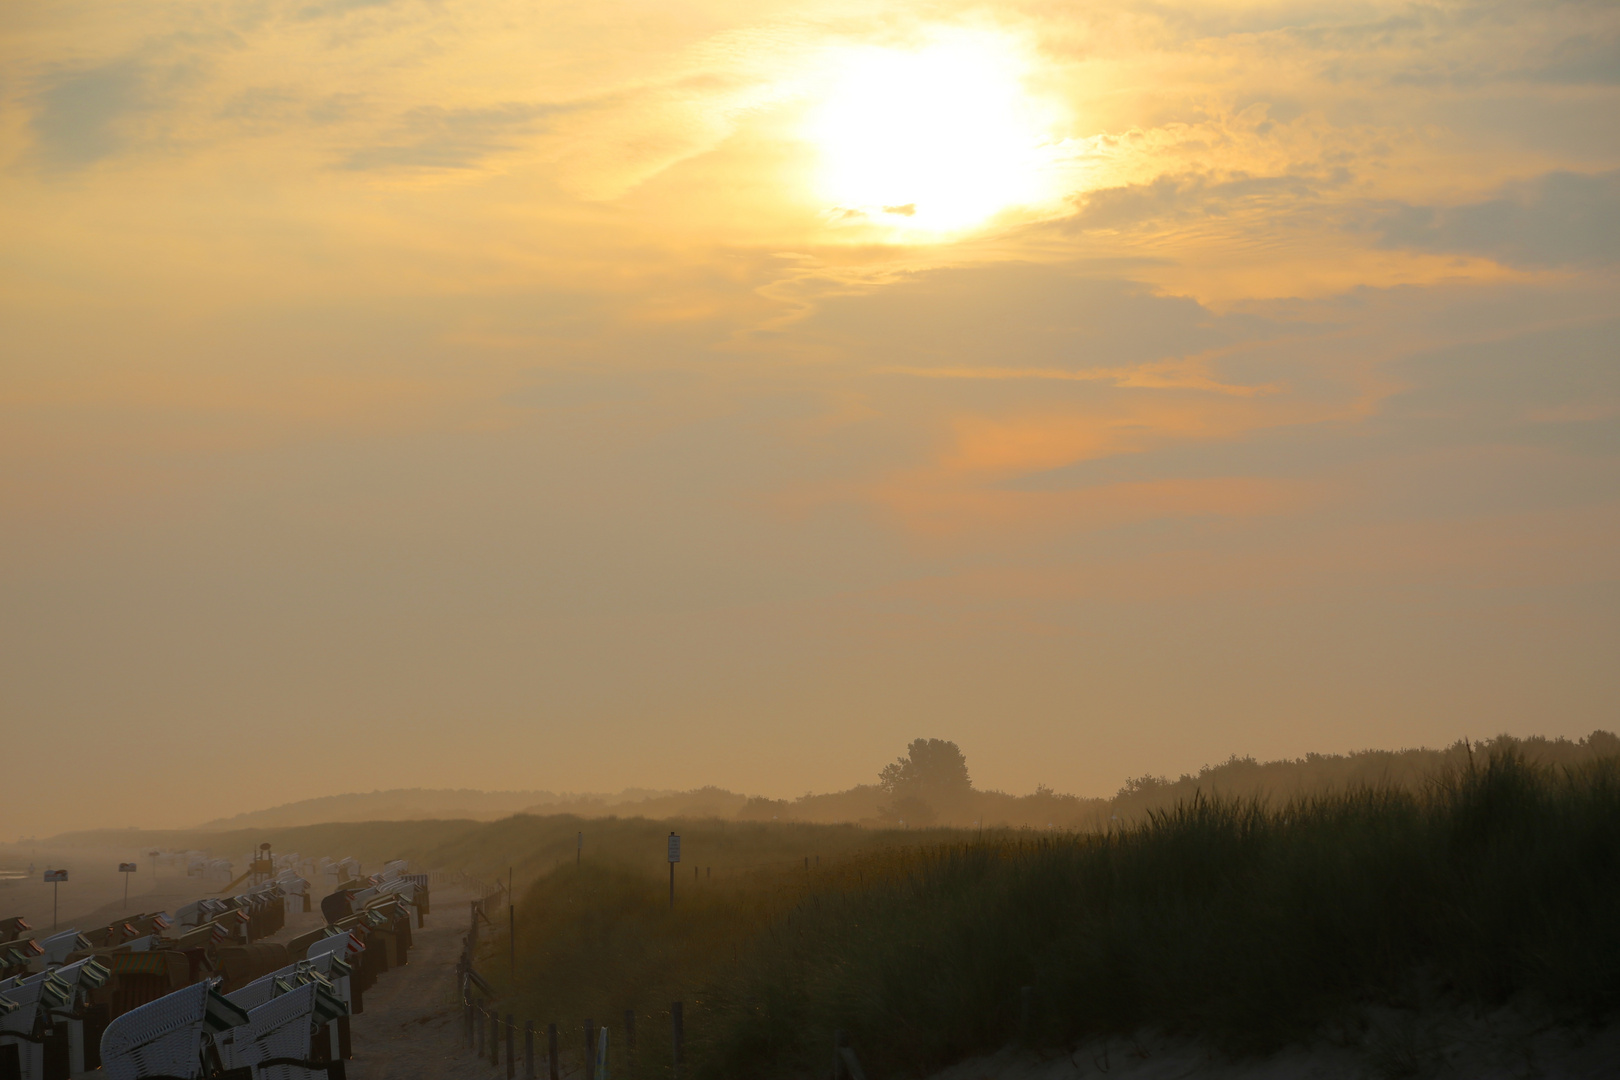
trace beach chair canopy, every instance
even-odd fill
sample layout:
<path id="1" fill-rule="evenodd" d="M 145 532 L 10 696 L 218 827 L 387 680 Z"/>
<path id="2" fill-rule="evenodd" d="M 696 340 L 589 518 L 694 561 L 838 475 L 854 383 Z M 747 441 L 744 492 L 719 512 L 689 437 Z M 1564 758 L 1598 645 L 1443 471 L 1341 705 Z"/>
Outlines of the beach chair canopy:
<path id="1" fill-rule="evenodd" d="M 162 1075 L 188 1078 L 204 1076 L 205 1050 L 213 1035 L 247 1023 L 249 1013 L 218 993 L 216 980 L 209 979 L 180 990 L 126 1012 L 112 1021 L 103 1034 L 101 1045 L 103 1068 L 109 1080 L 138 1080 L 141 1076 Z"/>

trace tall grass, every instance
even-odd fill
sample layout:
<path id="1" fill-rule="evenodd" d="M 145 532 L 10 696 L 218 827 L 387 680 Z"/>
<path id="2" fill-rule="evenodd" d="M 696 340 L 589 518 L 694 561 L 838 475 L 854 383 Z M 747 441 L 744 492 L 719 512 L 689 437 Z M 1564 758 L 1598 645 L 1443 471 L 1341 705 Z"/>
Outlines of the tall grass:
<path id="1" fill-rule="evenodd" d="M 954 844 L 912 856 L 854 887 L 831 888 L 803 898 L 759 936 L 744 965 L 714 983 L 702 1004 L 702 1076 L 806 1076 L 823 1071 L 834 1027 L 847 1030 L 876 1075 L 912 1075 L 1005 1043 L 1019 1032 L 1021 986 L 1033 987 L 1029 1039 L 1050 1044 L 1147 1027 L 1202 1037 L 1234 1053 L 1261 1052 L 1354 1018 L 1360 1005 L 1436 998 L 1488 1007 L 1519 997 L 1588 1018 L 1620 1009 L 1620 922 L 1611 915 L 1620 889 L 1620 775 L 1613 760 L 1558 772 L 1505 753 L 1436 779 L 1422 792 L 1371 789 L 1299 800 L 1277 808 L 1198 797 L 1115 834 Z"/>

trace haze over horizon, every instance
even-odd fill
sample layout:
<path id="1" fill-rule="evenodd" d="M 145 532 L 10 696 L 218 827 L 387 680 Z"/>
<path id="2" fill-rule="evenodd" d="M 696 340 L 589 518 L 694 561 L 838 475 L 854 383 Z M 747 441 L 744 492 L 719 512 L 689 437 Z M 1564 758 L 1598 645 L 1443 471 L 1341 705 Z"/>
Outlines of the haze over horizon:
<path id="1" fill-rule="evenodd" d="M 919 734 L 959 742 L 983 788 L 1107 793 L 1129 775 L 1188 772 L 1236 753 L 1269 758 L 1615 728 L 1620 672 L 1620 7 L 1586 2 L 1022 3 L 439 3 L 426 0 L 164 0 L 135 6 L 44 0 L 0 12 L 0 720 L 7 757 L 0 837 L 112 825 L 181 826 L 332 792 L 402 787 L 575 790 L 716 786 L 781 798 L 861 784 Z"/>

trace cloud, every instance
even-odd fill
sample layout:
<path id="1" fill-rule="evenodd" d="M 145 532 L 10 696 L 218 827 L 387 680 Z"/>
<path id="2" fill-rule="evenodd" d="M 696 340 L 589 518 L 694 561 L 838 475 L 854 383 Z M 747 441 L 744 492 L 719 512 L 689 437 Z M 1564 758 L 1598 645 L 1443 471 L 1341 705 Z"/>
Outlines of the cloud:
<path id="1" fill-rule="evenodd" d="M 1062 378 L 1066 372 L 1107 371 L 1107 379 L 1127 378 L 1126 368 L 1199 354 L 1269 328 L 1264 319 L 1241 315 L 1218 316 L 1187 297 L 1156 295 L 1148 286 L 1100 275 L 1119 271 L 1117 266 L 1049 265 L 1014 261 L 984 266 L 939 268 L 902 275 L 876 288 L 816 299 L 816 310 L 798 326 L 804 335 L 881 370 L 981 378 L 1001 372 L 1022 377 Z"/>
<path id="2" fill-rule="evenodd" d="M 417 107 L 406 114 L 392 142 L 352 150 L 341 163 L 344 169 L 359 171 L 401 169 L 473 169 L 492 155 L 517 149 L 523 139 L 545 130 L 550 118 L 588 107 L 582 103 L 532 103 L 510 102 L 491 106 L 453 109 L 435 106 Z"/>
<path id="3" fill-rule="evenodd" d="M 1063 222 L 1069 231 L 1108 229 L 1125 230 L 1152 223 L 1183 220 L 1201 216 L 1227 216 L 1240 205 L 1292 205 L 1314 200 L 1324 185 L 1323 180 L 1291 175 L 1253 176 L 1240 172 L 1224 179 L 1194 174 L 1166 175 L 1149 182 L 1096 190 L 1085 194 L 1080 211 Z M 1335 175 L 1330 182 L 1339 182 L 1344 177 Z"/>
<path id="4" fill-rule="evenodd" d="M 360 10 L 393 6 L 397 0 L 319 0 L 302 7 L 297 13 L 297 19 L 306 20 L 344 16 L 352 12 Z"/>
<path id="5" fill-rule="evenodd" d="M 31 119 L 38 155 L 49 167 L 60 169 L 84 169 L 121 151 L 129 138 L 124 121 L 150 107 L 144 68 L 135 60 L 127 57 L 87 69 L 59 73 L 49 77 L 36 96 L 37 106 Z"/>
<path id="6" fill-rule="evenodd" d="M 1480 255 L 1514 266 L 1553 266 L 1613 262 L 1620 253 L 1620 174 L 1619 170 L 1594 174 L 1555 172 L 1512 186 L 1496 199 L 1454 207 L 1401 206 L 1380 212 L 1375 222 L 1381 246 Z"/>
<path id="7" fill-rule="evenodd" d="M 1620 32 L 1608 30 L 1580 34 L 1564 39 L 1524 70 L 1525 76 L 1535 81 L 1564 85 L 1599 84 L 1613 85 L 1620 82 Z"/>

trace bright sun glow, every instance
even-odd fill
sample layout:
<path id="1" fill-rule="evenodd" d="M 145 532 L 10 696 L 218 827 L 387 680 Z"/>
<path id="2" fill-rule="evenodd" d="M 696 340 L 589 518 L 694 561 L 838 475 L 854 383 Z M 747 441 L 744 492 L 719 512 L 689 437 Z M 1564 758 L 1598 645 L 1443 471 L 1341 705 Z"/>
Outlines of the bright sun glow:
<path id="1" fill-rule="evenodd" d="M 820 194 L 844 216 L 927 230 L 952 231 L 976 225 L 1001 210 L 1039 198 L 1041 132 L 1036 107 L 1022 87 L 1023 60 L 1015 48 L 999 36 L 962 34 L 939 40 L 915 52 L 871 47 L 842 54 L 831 92 L 811 116 L 810 136 L 821 152 Z"/>

